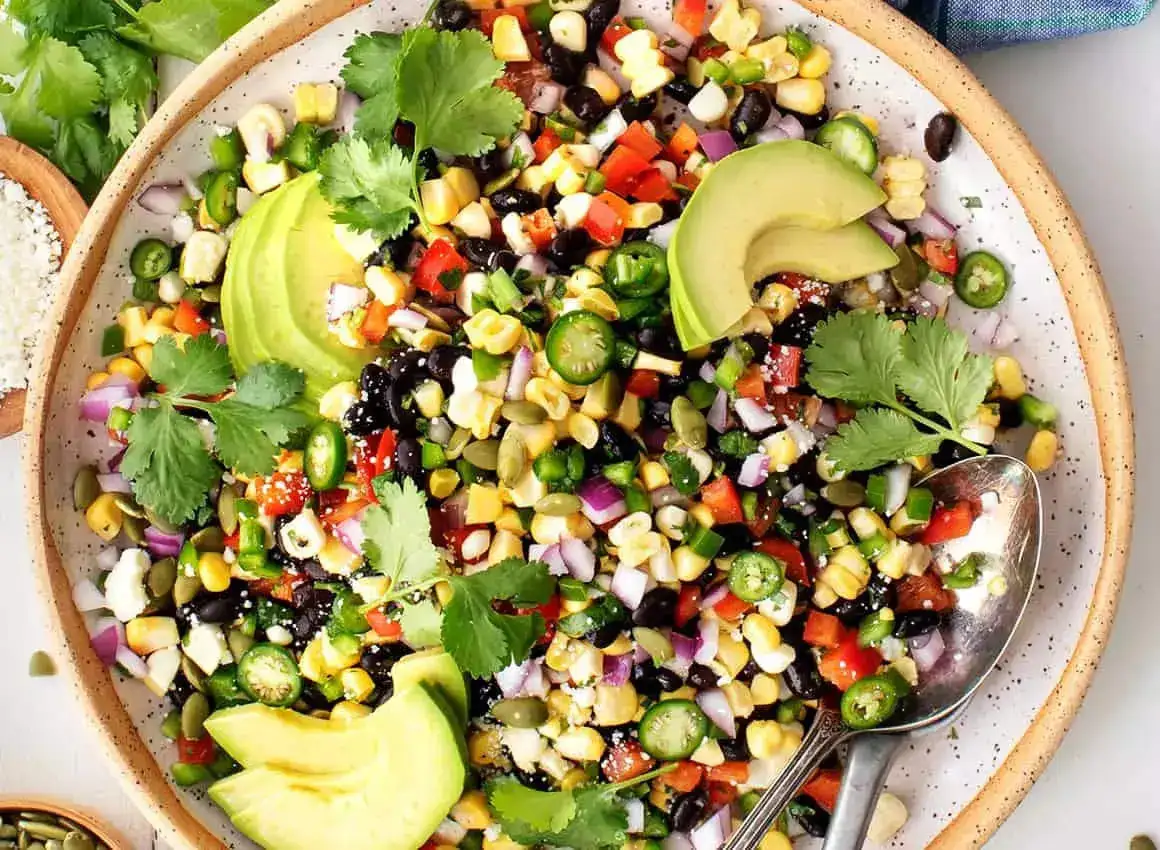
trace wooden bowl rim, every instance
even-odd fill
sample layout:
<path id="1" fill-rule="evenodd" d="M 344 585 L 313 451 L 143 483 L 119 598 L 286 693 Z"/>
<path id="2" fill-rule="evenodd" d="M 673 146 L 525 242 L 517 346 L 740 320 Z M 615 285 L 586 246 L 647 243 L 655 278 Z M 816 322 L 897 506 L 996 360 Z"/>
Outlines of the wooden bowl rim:
<path id="1" fill-rule="evenodd" d="M 29 795 L 16 795 L 12 796 L 0 796 L 0 814 L 15 811 L 35 811 L 62 816 L 84 827 L 92 833 L 112 850 L 131 850 L 131 844 L 115 830 L 84 810 L 76 807 L 72 803 L 63 801 L 51 796 Z"/>
<path id="2" fill-rule="evenodd" d="M 981 846 L 1015 808 L 1052 757 L 1083 699 L 1107 640 L 1119 598 L 1129 546 L 1134 496 L 1134 444 L 1131 400 L 1124 357 L 1110 302 L 1088 243 L 1076 217 L 1048 169 L 1016 124 L 964 65 L 924 31 L 880 0 L 797 0 L 806 8 L 856 34 L 891 57 L 951 111 L 983 147 L 1019 200 L 1059 277 L 1083 358 L 1097 423 L 1105 486 L 1105 526 L 1103 558 L 1084 625 L 1066 668 L 1036 717 L 985 786 L 928 846 L 934 850 L 959 850 Z M 250 68 L 368 0 L 282 0 L 223 46 L 178 88 L 136 140 L 97 200 L 66 263 L 50 335 L 30 393 L 25 478 L 30 496 L 29 527 L 42 591 L 60 625 L 54 632 L 69 663 L 63 664 L 104 735 L 107 752 L 121 772 L 127 790 L 173 846 L 202 849 L 221 845 L 219 839 L 186 810 L 136 732 L 105 671 L 92 653 L 82 617 L 72 604 L 70 583 L 49 529 L 42 464 L 48 417 L 48 401 L 67 342 L 88 297 L 121 210 L 132 201 L 136 186 L 160 150 L 211 100 Z"/>

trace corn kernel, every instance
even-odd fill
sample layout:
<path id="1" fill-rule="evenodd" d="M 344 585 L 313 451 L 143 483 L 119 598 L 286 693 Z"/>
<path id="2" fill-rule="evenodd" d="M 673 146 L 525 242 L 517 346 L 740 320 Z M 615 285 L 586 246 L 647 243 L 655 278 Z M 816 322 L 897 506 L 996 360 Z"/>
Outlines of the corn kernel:
<path id="1" fill-rule="evenodd" d="M 488 552 L 488 565 L 494 565 L 508 558 L 523 558 L 524 554 L 523 546 L 518 536 L 508 531 L 497 530 L 493 536 L 491 545 Z"/>
<path id="2" fill-rule="evenodd" d="M 815 115 L 819 113 L 825 104 L 825 90 L 823 84 L 818 80 L 799 77 L 785 80 L 778 84 L 775 97 L 777 106 L 808 115 Z"/>
<path id="3" fill-rule="evenodd" d="M 566 419 L 571 409 L 570 399 L 548 379 L 540 378 L 533 378 L 527 382 L 525 390 L 525 398 L 541 407 L 553 421 L 562 421 Z"/>
<path id="4" fill-rule="evenodd" d="M 500 516 L 495 522 L 496 529 L 509 532 L 517 536 L 522 537 L 526 532 L 519 514 L 515 508 L 509 507 L 505 507 Z"/>
<path id="5" fill-rule="evenodd" d="M 144 333 L 147 322 L 147 315 L 144 309 L 140 307 L 127 307 L 119 313 L 117 320 L 124 330 L 124 340 L 127 347 L 131 348 L 144 342 Z"/>
<path id="6" fill-rule="evenodd" d="M 624 224 L 627 228 L 638 229 L 648 228 L 660 222 L 663 217 L 663 210 L 659 203 L 652 202 L 641 202 L 630 205 Z"/>
<path id="7" fill-rule="evenodd" d="M 731 677 L 736 677 L 749 661 L 751 653 L 745 643 L 736 640 L 727 632 L 721 631 L 716 658 L 728 672 Z"/>
<path id="8" fill-rule="evenodd" d="M 713 767 L 718 766 L 724 763 L 725 758 L 718 741 L 707 736 L 691 755 L 689 760 L 708 767 Z"/>
<path id="9" fill-rule="evenodd" d="M 469 760 L 473 766 L 480 767 L 493 766 L 502 759 L 501 740 L 498 730 L 489 728 L 473 733 L 468 740 L 468 750 Z"/>
<path id="10" fill-rule="evenodd" d="M 596 702 L 594 706 L 594 723 L 599 726 L 615 726 L 631 722 L 636 713 L 638 702 L 637 692 L 631 682 L 618 686 L 600 684 L 596 686 Z"/>
<path id="11" fill-rule="evenodd" d="M 372 713 L 369 707 L 355 701 L 346 700 L 338 703 L 331 709 L 330 716 L 330 721 L 337 723 L 347 723 L 367 717 Z"/>
<path id="12" fill-rule="evenodd" d="M 557 632 L 550 644 L 545 655 L 545 662 L 549 668 L 558 672 L 566 672 L 577 657 L 577 651 L 573 645 L 573 641 L 562 632 Z"/>
<path id="13" fill-rule="evenodd" d="M 709 560 L 697 554 L 688 546 L 680 546 L 672 554 L 673 563 L 678 577 L 682 582 L 689 582 L 696 581 L 705 571 L 709 565 Z"/>
<path id="14" fill-rule="evenodd" d="M 586 86 L 595 90 L 607 106 L 612 106 L 618 101 L 621 93 L 620 87 L 612 76 L 595 65 L 589 65 L 584 74 L 582 83 Z"/>
<path id="15" fill-rule="evenodd" d="M 751 723 L 746 727 L 746 743 L 752 756 L 759 759 L 772 758 L 780 753 L 783 734 L 782 727 L 777 722 L 769 720 L 759 720 Z"/>
<path id="16" fill-rule="evenodd" d="M 573 727 L 564 732 L 555 743 L 555 748 L 566 758 L 580 762 L 595 762 L 600 760 L 606 750 L 606 744 L 603 738 L 595 728 L 589 727 Z"/>
<path id="17" fill-rule="evenodd" d="M 366 700 L 374 690 L 375 684 L 368 673 L 361 668 L 351 668 L 343 671 L 340 675 L 340 681 L 342 685 L 345 699 L 360 703 Z"/>
<path id="18" fill-rule="evenodd" d="M 527 41 L 521 31 L 519 19 L 513 15 L 505 15 L 497 16 L 493 24 L 492 45 L 494 54 L 496 58 L 506 62 L 523 62 L 530 61 L 531 55 Z"/>
<path id="19" fill-rule="evenodd" d="M 597 314 L 608 321 L 616 321 L 620 317 L 619 309 L 611 295 L 604 288 L 592 288 L 580 294 L 578 299 L 580 308 Z"/>
<path id="20" fill-rule="evenodd" d="M 469 489 L 465 520 L 469 524 L 484 524 L 493 523 L 501 514 L 503 510 L 503 505 L 496 486 L 488 484 L 472 484 Z"/>
<path id="21" fill-rule="evenodd" d="M 919 218 L 925 210 L 927 202 L 921 197 L 892 197 L 885 203 L 885 208 L 889 215 L 899 221 L 913 220 Z"/>
<path id="22" fill-rule="evenodd" d="M 757 35 L 761 24 L 760 13 L 755 17 L 747 13 L 757 10 L 746 9 L 743 13 L 738 0 L 727 0 L 722 5 L 710 24 L 709 29 L 711 35 L 719 41 L 723 42 L 732 50 L 740 52 L 745 50 Z"/>
<path id="23" fill-rule="evenodd" d="M 86 389 L 91 390 L 99 388 L 102 385 L 108 380 L 110 376 L 108 372 L 94 372 L 86 381 Z"/>
<path id="24" fill-rule="evenodd" d="M 634 432 L 638 429 L 642 421 L 641 402 L 640 398 L 632 393 L 625 392 L 616 414 L 611 419 L 627 431 Z"/>
<path id="25" fill-rule="evenodd" d="M 781 644 L 780 632 L 770 619 L 759 613 L 753 613 L 746 616 L 742 628 L 743 635 L 750 644 L 755 653 L 771 651 Z"/>
<path id="26" fill-rule="evenodd" d="M 326 572 L 337 575 L 350 575 L 363 564 L 363 558 L 349 549 L 335 537 L 328 537 L 317 557 L 320 565 Z"/>
<path id="27" fill-rule="evenodd" d="M 480 187 L 473 171 L 460 166 L 450 168 L 444 173 L 443 178 L 457 199 L 461 208 L 479 200 L 480 196 Z"/>
<path id="28" fill-rule="evenodd" d="M 222 555 L 214 552 L 205 552 L 198 557 L 198 576 L 206 590 L 212 593 L 221 593 L 229 588 L 231 576 L 231 568 Z"/>
<path id="29" fill-rule="evenodd" d="M 319 402 L 319 414 L 326 419 L 339 422 L 349 407 L 357 401 L 359 396 L 359 390 L 357 384 L 352 381 L 337 383 L 324 393 Z"/>
<path id="30" fill-rule="evenodd" d="M 721 686 L 734 716 L 739 717 L 749 717 L 755 709 L 755 702 L 749 687 L 740 681 L 733 681 Z"/>
<path id="31" fill-rule="evenodd" d="M 479 790 L 471 790 L 464 793 L 452 809 L 450 815 L 453 820 L 465 829 L 474 830 L 483 830 L 491 826 L 492 821 L 485 794 Z"/>
<path id="32" fill-rule="evenodd" d="M 832 56 L 829 50 L 820 44 L 814 43 L 809 52 L 800 62 L 798 74 L 802 77 L 809 79 L 817 79 L 826 75 L 832 66 Z"/>
<path id="33" fill-rule="evenodd" d="M 565 791 L 572 790 L 588 783 L 589 779 L 588 775 L 582 768 L 573 768 L 566 773 L 563 778 L 559 780 L 559 784 L 560 790 Z"/>
<path id="34" fill-rule="evenodd" d="M 689 515 L 699 524 L 707 528 L 711 528 L 715 523 L 715 518 L 710 508 L 706 505 L 702 503 L 693 504 L 689 509 Z"/>
<path id="35" fill-rule="evenodd" d="M 1059 450 L 1059 439 L 1055 432 L 1048 430 L 1039 430 L 1033 437 L 1026 454 L 1025 459 L 1029 467 L 1034 471 L 1040 473 L 1049 471 L 1056 461 Z"/>
<path id="36" fill-rule="evenodd" d="M 671 479 L 667 470 L 661 463 L 653 461 L 647 461 L 641 465 L 640 472 L 640 478 L 646 490 L 651 491 L 667 486 L 671 483 Z"/>
<path id="37" fill-rule="evenodd" d="M 754 703 L 758 706 L 771 705 L 778 701 L 780 694 L 780 684 L 777 677 L 763 672 L 756 675 L 751 682 L 750 689 Z"/>
<path id="38" fill-rule="evenodd" d="M 798 299 L 795 291 L 785 285 L 776 283 L 764 288 L 758 303 L 761 308 L 765 310 L 771 321 L 776 324 L 782 323 L 797 309 Z"/>
<path id="39" fill-rule="evenodd" d="M 762 450 L 770 457 L 771 466 L 777 471 L 784 472 L 800 457 L 800 448 L 788 430 L 783 430 L 773 434 L 761 441 Z"/>
<path id="40" fill-rule="evenodd" d="M 459 484 L 460 480 L 458 473 L 452 469 L 439 469 L 431 472 L 428 482 L 428 488 L 430 495 L 437 499 L 446 499 L 454 493 Z"/>
<path id="41" fill-rule="evenodd" d="M 137 383 L 139 383 L 146 378 L 146 372 L 138 363 L 131 359 L 126 357 L 117 357 L 110 362 L 107 368 L 109 373 L 122 375 Z"/>
<path id="42" fill-rule="evenodd" d="M 996 395 L 1001 398 L 1017 401 L 1027 393 L 1027 387 L 1021 366 L 1015 358 L 1008 356 L 999 356 L 994 361 L 993 368 L 996 387 Z"/>
<path id="43" fill-rule="evenodd" d="M 604 655 L 609 656 L 623 656 L 633 651 L 634 647 L 630 638 L 625 634 L 621 634 L 610 644 L 601 650 Z"/>
<path id="44" fill-rule="evenodd" d="M 463 324 L 463 328 L 473 348 L 481 348 L 494 355 L 505 354 L 519 343 L 523 327 L 518 318 L 508 315 L 502 315 L 489 308 L 481 311 Z"/>

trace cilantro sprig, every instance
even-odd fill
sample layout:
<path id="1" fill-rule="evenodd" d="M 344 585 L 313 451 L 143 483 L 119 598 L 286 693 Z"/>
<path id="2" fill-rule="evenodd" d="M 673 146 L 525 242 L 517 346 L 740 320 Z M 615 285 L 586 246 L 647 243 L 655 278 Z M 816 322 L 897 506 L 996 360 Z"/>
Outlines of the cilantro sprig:
<path id="1" fill-rule="evenodd" d="M 320 167 L 323 193 L 336 205 L 335 220 L 359 231 L 370 231 L 387 240 L 406 230 L 414 213 L 426 225 L 418 186 L 425 176 L 419 155 L 431 147 L 455 156 L 478 156 L 495 146 L 497 140 L 513 133 L 524 115 L 522 104 L 512 93 L 492 85 L 504 71 L 504 62 L 495 58 L 487 38 L 477 31 L 448 32 L 420 26 L 400 34 L 377 33 L 359 36 L 346 53 L 348 63 L 341 74 L 348 87 L 365 99 L 356 116 L 356 135 L 342 139 L 325 153 Z M 400 118 L 414 125 L 414 143 L 409 151 L 394 145 L 394 129 Z"/>
<path id="2" fill-rule="evenodd" d="M 488 782 L 486 788 L 489 803 L 506 835 L 519 843 L 527 845 L 566 846 L 579 850 L 601 850 L 605 848 L 622 846 L 627 839 L 628 821 L 623 801 L 618 796 L 619 792 L 647 781 L 675 769 L 676 765 L 670 765 L 617 784 L 593 785 L 567 791 L 543 791 L 529 788 L 510 776 Z"/>
<path id="3" fill-rule="evenodd" d="M 188 341 L 181 350 L 170 336 L 157 342 L 148 372 L 160 389 L 148 397 L 149 405 L 136 412 L 127 431 L 128 445 L 120 470 L 131 482 L 136 499 L 171 523 L 181 524 L 194 518 L 207 505 L 210 489 L 220 481 L 223 465 L 245 475 L 263 475 L 274 471 L 278 450 L 309 423 L 306 414 L 291 406 L 300 398 L 305 385 L 303 373 L 277 361 L 257 365 L 238 381 L 233 394 L 216 402 L 205 399 L 225 392 L 235 383 L 227 348 L 205 333 Z M 205 414 L 215 427 L 211 442 L 196 420 L 184 414 L 194 411 Z"/>
<path id="4" fill-rule="evenodd" d="M 991 385 L 993 364 L 989 357 L 970 353 L 965 335 L 950 328 L 944 320 L 920 317 L 902 332 L 886 317 L 865 311 L 836 315 L 819 326 L 805 355 L 810 367 L 805 380 L 821 395 L 863 406 L 852 421 L 841 425 L 826 443 L 826 453 L 838 467 L 851 471 L 872 469 L 898 459 L 935 452 L 944 440 L 951 440 L 981 455 L 987 450 L 962 436 L 961 429 L 975 414 Z"/>

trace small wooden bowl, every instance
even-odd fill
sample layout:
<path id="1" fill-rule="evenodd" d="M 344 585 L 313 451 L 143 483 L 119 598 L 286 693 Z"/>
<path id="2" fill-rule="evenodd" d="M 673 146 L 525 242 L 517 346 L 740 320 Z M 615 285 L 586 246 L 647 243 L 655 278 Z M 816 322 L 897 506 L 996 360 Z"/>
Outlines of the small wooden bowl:
<path id="1" fill-rule="evenodd" d="M 0 174 L 22 184 L 30 196 L 45 207 L 61 238 L 64 252 L 68 251 L 87 212 L 87 205 L 67 177 L 46 159 L 31 148 L 7 136 L 0 136 Z M 26 391 L 18 388 L 0 397 L 0 439 L 21 431 Z"/>
<path id="2" fill-rule="evenodd" d="M 111 850 L 131 850 L 131 843 L 118 833 L 89 814 L 75 808 L 70 804 L 48 797 L 16 797 L 0 796 L 0 815 L 6 815 L 11 812 L 41 812 L 66 818 L 87 830 Z"/>

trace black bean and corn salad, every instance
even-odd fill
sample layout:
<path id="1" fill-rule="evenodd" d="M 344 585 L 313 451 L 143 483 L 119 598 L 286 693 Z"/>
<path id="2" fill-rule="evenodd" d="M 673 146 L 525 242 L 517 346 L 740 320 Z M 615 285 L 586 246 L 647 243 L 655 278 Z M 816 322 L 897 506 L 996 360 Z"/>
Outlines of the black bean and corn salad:
<path id="1" fill-rule="evenodd" d="M 716 850 L 797 749 L 819 701 L 834 700 L 851 728 L 885 724 L 944 655 L 940 628 L 960 593 L 1005 593 L 983 556 L 948 561 L 939 545 L 965 536 L 987 504 L 938 504 L 920 479 L 934 468 L 989 451 L 1002 431 L 1030 425 L 1029 465 L 1046 472 L 1059 454 L 1055 408 L 1029 393 L 1018 361 L 1001 352 L 1017 337 L 1003 306 L 1010 276 L 999 258 L 979 249 L 959 258 L 954 226 L 927 204 L 924 159 L 903 149 L 918 142 L 936 162 L 952 154 L 958 124 L 945 113 L 894 153 L 870 115 L 829 112 L 824 82 L 833 58 L 801 29 L 779 32 L 734 0 L 708 19 L 704 0 L 679 0 L 664 31 L 618 14 L 618 0 L 568 0 L 509 6 L 442 0 L 416 29 L 357 37 L 339 85 L 307 82 L 294 89 L 292 127 L 274 104 L 259 104 L 211 138 L 212 169 L 182 185 L 148 187 L 140 204 L 172 219 L 172 233 L 143 240 L 129 255 L 134 292 L 108 330 L 80 412 L 106 427 L 113 455 L 76 475 L 75 504 L 104 542 L 96 576 L 76 585 L 77 606 L 96 615 L 92 642 L 99 656 L 174 705 L 161 730 L 177 744 L 171 777 L 181 787 L 205 784 L 243 832 L 269 848 L 307 847 L 306 813 L 287 831 L 269 826 L 276 800 L 297 811 L 333 805 L 359 848 L 571 846 Z M 714 333 L 713 281 L 693 277 L 686 263 L 695 205 L 748 157 L 818 166 L 873 200 L 833 225 L 878 266 L 855 276 L 767 267 L 727 332 Z M 464 749 L 433 783 L 432 818 L 415 815 L 390 836 L 363 830 L 358 807 L 404 805 L 378 795 L 391 774 L 409 774 L 428 751 L 424 741 L 395 741 L 384 718 L 406 718 Z M 796 834 L 823 835 L 841 778 L 833 764 L 809 780 L 762 848 L 788 848 Z M 871 836 L 884 841 L 907 820 L 902 802 L 885 794 Z M 334 791 L 349 773 L 362 790 Z"/>

